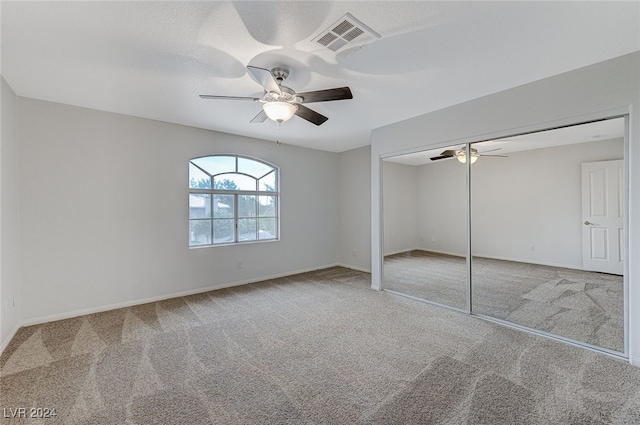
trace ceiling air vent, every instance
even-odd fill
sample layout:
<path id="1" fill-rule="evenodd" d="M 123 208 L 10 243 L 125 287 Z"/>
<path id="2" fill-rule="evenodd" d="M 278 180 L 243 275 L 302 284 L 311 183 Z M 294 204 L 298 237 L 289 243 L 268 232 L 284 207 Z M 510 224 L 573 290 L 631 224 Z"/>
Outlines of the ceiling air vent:
<path id="1" fill-rule="evenodd" d="M 345 47 L 351 47 L 362 46 L 382 37 L 379 34 L 358 20 L 349 13 L 347 13 L 340 19 L 316 36 L 312 41 L 321 45 L 335 52 Z"/>

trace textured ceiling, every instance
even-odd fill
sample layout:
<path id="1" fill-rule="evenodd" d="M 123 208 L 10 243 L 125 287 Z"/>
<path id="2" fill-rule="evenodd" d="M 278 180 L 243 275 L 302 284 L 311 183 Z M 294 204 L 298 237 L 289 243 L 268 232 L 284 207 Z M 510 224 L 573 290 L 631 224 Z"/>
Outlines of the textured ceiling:
<path id="1" fill-rule="evenodd" d="M 640 2 L 369 2 L 286 2 L 282 1 L 246 2 L 15 2 L 1 1 L 1 73 L 17 95 L 253 137 L 337 152 L 368 145 L 371 129 L 618 56 L 640 50 Z M 197 95 L 260 96 L 263 90 L 246 72 L 246 65 L 270 68 L 283 65 L 291 70 L 285 84 L 299 92 L 349 85 L 355 99 L 307 105 L 330 118 L 319 128 L 297 117 L 278 128 L 273 121 L 253 125 L 248 122 L 260 109 L 260 103 L 201 99 Z M 310 41 L 348 12 L 381 35 L 380 39 L 362 47 L 335 53 Z"/>

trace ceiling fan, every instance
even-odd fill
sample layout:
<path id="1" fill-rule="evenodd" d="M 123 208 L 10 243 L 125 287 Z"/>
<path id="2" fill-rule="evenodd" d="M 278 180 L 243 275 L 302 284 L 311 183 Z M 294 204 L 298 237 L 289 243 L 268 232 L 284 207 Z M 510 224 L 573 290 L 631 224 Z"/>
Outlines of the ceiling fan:
<path id="1" fill-rule="evenodd" d="M 249 100 L 263 103 L 263 109 L 249 122 L 254 123 L 262 123 L 268 118 L 280 123 L 290 119 L 296 115 L 318 126 L 327 121 L 328 117 L 314 111 L 302 104 L 308 103 L 352 99 L 353 97 L 350 88 L 346 87 L 298 93 L 282 84 L 289 74 L 289 70 L 277 67 L 270 70 L 251 66 L 246 66 L 249 72 L 260 85 L 264 88 L 265 92 L 262 97 L 248 97 L 205 95 L 198 96 L 204 99 Z"/>
<path id="2" fill-rule="evenodd" d="M 466 163 L 466 147 L 461 147 L 463 148 L 452 150 L 447 150 L 443 151 L 440 155 L 429 158 L 433 161 L 444 159 L 453 158 L 457 158 L 461 163 Z M 475 163 L 480 156 L 499 157 L 508 157 L 503 155 L 486 155 L 486 153 L 496 151 L 502 148 L 498 148 L 480 153 L 475 149 L 471 147 L 471 164 Z"/>

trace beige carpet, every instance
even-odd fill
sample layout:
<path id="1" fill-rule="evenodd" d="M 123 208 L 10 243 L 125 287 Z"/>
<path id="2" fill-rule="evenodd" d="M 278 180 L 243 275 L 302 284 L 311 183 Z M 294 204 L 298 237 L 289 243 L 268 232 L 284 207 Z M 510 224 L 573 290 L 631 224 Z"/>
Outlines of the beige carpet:
<path id="1" fill-rule="evenodd" d="M 0 359 L 1 408 L 7 413 L 19 407 L 56 409 L 57 417 L 40 421 L 2 418 L 2 423 L 125 424 L 470 424 L 640 424 L 640 370 L 614 358 L 484 321 L 464 314 L 387 293 L 370 291 L 370 275 L 341 268 L 333 268 L 310 273 L 20 329 Z"/>
<path id="2" fill-rule="evenodd" d="M 623 277 L 613 275 L 531 264 L 474 257 L 472 279 L 474 312 L 618 352 L 624 352 L 624 304 Z M 466 262 L 465 258 L 417 250 L 406 253 L 389 256 L 385 258 L 385 288 L 419 298 L 462 309 L 466 309 Z"/>

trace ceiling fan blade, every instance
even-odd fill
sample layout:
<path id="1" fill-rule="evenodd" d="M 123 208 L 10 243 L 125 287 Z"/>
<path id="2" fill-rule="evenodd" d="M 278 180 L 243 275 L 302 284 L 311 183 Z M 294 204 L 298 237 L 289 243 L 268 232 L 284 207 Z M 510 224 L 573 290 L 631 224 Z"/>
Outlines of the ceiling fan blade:
<path id="1" fill-rule="evenodd" d="M 481 157 L 495 157 L 508 158 L 508 156 L 504 155 L 490 155 L 480 154 Z"/>
<path id="2" fill-rule="evenodd" d="M 301 93 L 296 93 L 296 97 L 297 96 L 303 97 L 301 103 L 308 103 L 328 101 L 341 100 L 352 99 L 353 96 L 349 87 L 342 87 L 338 88 L 323 90 L 313 91 Z"/>
<path id="3" fill-rule="evenodd" d="M 199 95 L 200 98 L 205 99 L 212 99 L 233 100 L 246 100 L 257 101 L 261 98 L 249 97 L 227 96 L 207 95 Z"/>
<path id="4" fill-rule="evenodd" d="M 273 76 L 270 70 L 265 69 L 251 66 L 247 66 L 248 70 L 254 78 L 267 92 L 271 92 L 282 93 L 282 92 L 277 82 Z"/>
<path id="5" fill-rule="evenodd" d="M 458 150 L 444 150 L 440 155 L 433 157 L 429 158 L 433 161 L 443 159 L 451 158 L 455 157 L 458 153 Z"/>
<path id="6" fill-rule="evenodd" d="M 327 117 L 322 115 L 300 104 L 297 104 L 297 109 L 295 113 L 298 116 L 318 126 L 322 124 L 329 119 Z"/>
<path id="7" fill-rule="evenodd" d="M 262 108 L 261 111 L 249 122 L 252 123 L 262 123 L 268 118 L 266 114 Z"/>

